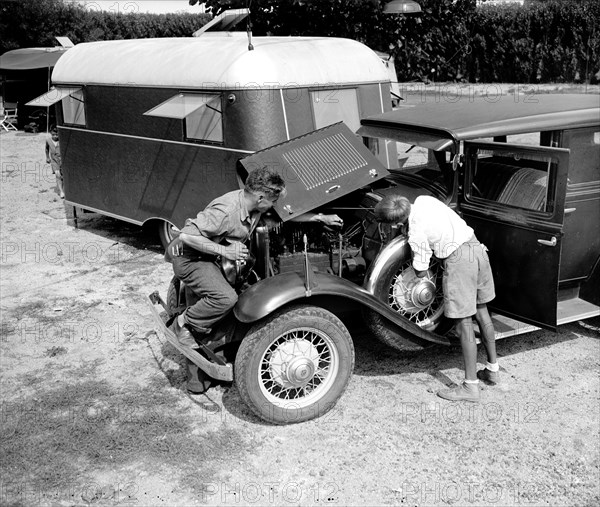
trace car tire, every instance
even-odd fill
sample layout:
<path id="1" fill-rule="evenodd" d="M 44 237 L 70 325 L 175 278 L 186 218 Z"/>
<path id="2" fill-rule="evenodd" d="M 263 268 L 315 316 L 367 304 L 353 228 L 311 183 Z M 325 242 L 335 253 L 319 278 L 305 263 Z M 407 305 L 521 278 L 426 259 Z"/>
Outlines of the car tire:
<path id="1" fill-rule="evenodd" d="M 433 299 L 429 305 L 415 305 L 412 298 L 407 296 L 407 292 L 403 290 L 403 282 L 408 278 L 414 279 L 415 275 L 412 266 L 412 254 L 407 238 L 405 243 L 399 250 L 398 254 L 389 260 L 386 265 L 381 266 L 381 276 L 375 282 L 372 288 L 373 295 L 405 318 L 415 323 L 425 330 L 444 334 L 451 326 L 451 322 L 443 316 L 443 300 L 442 281 L 443 271 L 441 263 L 438 259 L 432 259 L 427 277 L 435 287 Z M 423 341 L 414 337 L 409 337 L 395 324 L 373 310 L 365 309 L 364 314 L 366 323 L 371 332 L 382 342 L 398 350 L 413 350 L 417 348 L 422 348 Z"/>
<path id="2" fill-rule="evenodd" d="M 322 308 L 299 304 L 277 312 L 252 327 L 242 341 L 235 360 L 235 381 L 242 400 L 261 419 L 274 424 L 287 424 L 300 422 L 320 417 L 330 410 L 346 389 L 354 367 L 354 348 L 352 340 L 345 326 L 334 314 Z"/>

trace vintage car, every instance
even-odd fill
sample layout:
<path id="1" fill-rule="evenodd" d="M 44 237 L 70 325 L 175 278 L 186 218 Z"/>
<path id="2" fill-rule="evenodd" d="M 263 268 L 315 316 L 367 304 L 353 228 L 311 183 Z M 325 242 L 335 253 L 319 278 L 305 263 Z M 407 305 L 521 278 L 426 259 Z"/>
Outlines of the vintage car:
<path id="1" fill-rule="evenodd" d="M 387 193 L 403 194 L 412 200 L 423 194 L 435 196 L 455 209 L 475 230 L 479 239 L 488 246 L 498 295 L 490 305 L 498 339 L 541 328 L 555 329 L 560 324 L 600 315 L 600 97 L 596 95 L 534 95 L 518 98 L 511 95 L 492 100 L 468 98 L 452 102 L 423 97 L 403 102 L 399 109 L 363 119 L 357 135 L 341 122 L 257 152 L 240 160 L 240 180 L 255 166 L 266 165 L 275 169 L 286 179 L 289 193 L 277 203 L 273 216 L 257 229 L 251 248 L 258 262 L 242 287 L 235 310 L 198 353 L 179 349 L 212 377 L 235 381 L 243 400 L 261 419 L 280 424 L 316 418 L 329 410 L 345 390 L 355 364 L 352 337 L 340 318 L 344 311 L 361 309 L 373 336 L 400 350 L 413 343 L 455 344 L 454 324 L 444 317 L 442 285 L 443 262 L 433 259 L 427 276 L 415 286 L 408 238 L 395 228 L 376 223 L 372 208 Z M 291 220 L 309 210 L 339 214 L 345 221 L 341 232 Z M 177 279 L 172 281 L 166 306 L 172 315 L 191 300 Z"/>

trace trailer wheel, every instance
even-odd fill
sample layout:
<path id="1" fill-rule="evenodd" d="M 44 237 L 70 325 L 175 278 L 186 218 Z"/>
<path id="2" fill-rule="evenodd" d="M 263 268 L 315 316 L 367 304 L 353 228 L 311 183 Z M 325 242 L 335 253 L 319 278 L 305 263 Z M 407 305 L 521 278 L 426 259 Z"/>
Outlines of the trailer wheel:
<path id="1" fill-rule="evenodd" d="M 162 245 L 165 249 L 169 244 L 176 236 L 180 229 L 169 222 L 164 220 L 159 220 L 157 229 L 159 237 Z"/>
<path id="2" fill-rule="evenodd" d="M 346 389 L 354 367 L 354 349 L 352 340 L 346 328 L 338 318 L 327 310 L 315 306 L 301 305 L 282 310 L 276 313 L 252 327 L 242 342 L 235 360 L 235 382 L 242 399 L 251 410 L 263 420 L 276 424 L 286 424 L 304 421 L 319 417 L 330 410 Z"/>
<path id="3" fill-rule="evenodd" d="M 412 266 L 412 257 L 410 247 L 407 242 L 396 257 L 389 261 L 381 270 L 382 275 L 376 282 L 373 288 L 373 295 L 389 306 L 396 312 L 425 330 L 444 334 L 451 322 L 443 315 L 443 293 L 442 286 L 443 268 L 441 262 L 437 259 L 432 259 L 427 276 L 422 279 L 418 279 Z M 396 326 L 376 312 L 366 308 L 365 319 L 368 327 L 379 340 L 396 349 L 405 350 L 416 347 L 404 335 L 400 334 Z M 417 285 L 411 288 L 416 281 Z M 414 342 L 420 343 L 419 339 Z"/>

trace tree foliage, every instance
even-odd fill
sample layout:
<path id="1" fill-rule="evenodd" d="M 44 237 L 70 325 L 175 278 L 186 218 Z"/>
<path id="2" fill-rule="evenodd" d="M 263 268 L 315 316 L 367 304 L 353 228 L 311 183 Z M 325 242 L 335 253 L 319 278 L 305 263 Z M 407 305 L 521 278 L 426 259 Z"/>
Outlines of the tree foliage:
<path id="1" fill-rule="evenodd" d="M 55 45 L 54 35 L 67 35 L 76 43 L 94 40 L 179 36 L 189 36 L 215 15 L 227 9 L 251 7 L 252 34 L 285 36 L 292 35 L 342 37 L 355 39 L 376 50 L 387 52 L 395 58 L 399 81 L 411 80 L 505 82 L 517 83 L 582 81 L 595 82 L 600 78 L 600 2 L 593 0 L 530 0 L 524 5 L 476 5 L 476 0 L 417 0 L 423 11 L 420 15 L 383 15 L 383 7 L 388 0 L 208 0 L 204 3 L 211 14 L 179 14 L 161 15 L 126 13 L 89 12 L 74 4 L 63 3 L 59 0 L 20 0 L 0 3 L 0 51 L 23 47 Z"/>
<path id="2" fill-rule="evenodd" d="M 20 0 L 14 1 L 0 2 L 0 54 L 12 49 L 28 47 L 51 47 L 57 44 L 54 36 L 67 36 L 75 43 L 103 40 L 160 37 L 171 37 L 190 36 L 213 17 L 209 14 L 194 13 L 171 14 L 152 14 L 129 12 L 122 13 L 87 10 L 76 4 L 63 2 L 59 0 Z"/>
<path id="3" fill-rule="evenodd" d="M 228 9 L 251 6 L 253 34 L 258 35 L 309 35 L 349 37 L 360 41 L 377 50 L 387 52 L 394 56 L 400 81 L 421 80 L 451 81 L 458 80 L 493 82 L 597 81 L 600 76 L 600 2 L 592 0 L 529 0 L 523 5 L 498 5 L 482 3 L 479 7 L 475 0 L 418 0 L 423 10 L 422 15 L 383 15 L 383 7 L 388 0 L 207 0 L 204 4 L 214 15 Z"/>

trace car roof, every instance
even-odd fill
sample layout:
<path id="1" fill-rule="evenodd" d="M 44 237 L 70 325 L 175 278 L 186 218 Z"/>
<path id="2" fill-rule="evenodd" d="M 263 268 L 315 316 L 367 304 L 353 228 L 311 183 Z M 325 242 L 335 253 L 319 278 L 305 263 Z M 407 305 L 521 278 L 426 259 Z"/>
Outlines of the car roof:
<path id="1" fill-rule="evenodd" d="M 436 150 L 447 148 L 452 142 L 505 135 L 600 125 L 600 95 L 592 94 L 534 94 L 530 95 L 505 95 L 491 98 L 462 96 L 456 100 L 424 95 L 418 98 L 410 98 L 393 111 L 364 119 L 359 134 L 366 136 L 387 137 L 406 142 L 414 138 L 414 144 L 425 144 Z"/>

